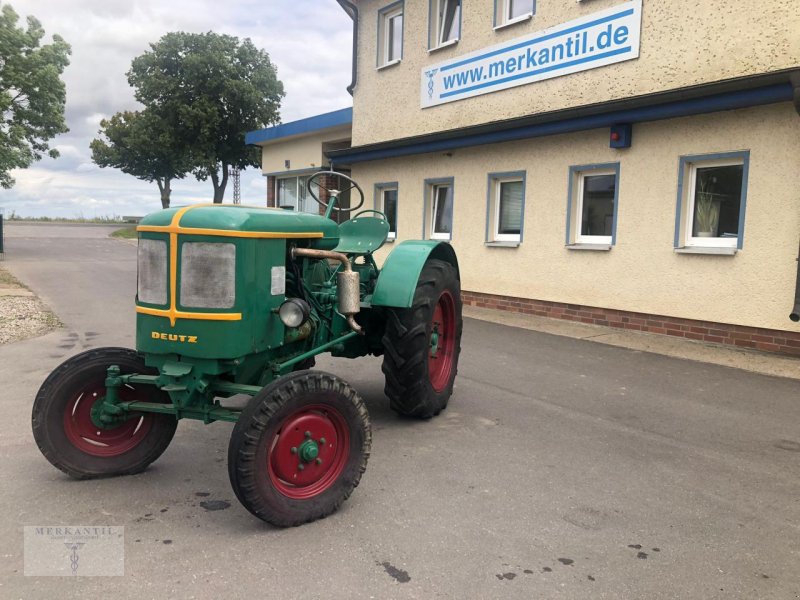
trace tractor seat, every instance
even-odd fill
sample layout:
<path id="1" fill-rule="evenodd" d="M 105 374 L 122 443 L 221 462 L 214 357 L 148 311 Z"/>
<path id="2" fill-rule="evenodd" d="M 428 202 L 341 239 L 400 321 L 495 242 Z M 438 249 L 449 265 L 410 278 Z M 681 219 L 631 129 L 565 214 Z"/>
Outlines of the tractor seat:
<path id="1" fill-rule="evenodd" d="M 371 253 L 380 248 L 386 241 L 389 231 L 389 224 L 383 216 L 361 216 L 366 212 L 373 211 L 365 211 L 342 223 L 338 226 L 339 242 L 334 251 L 346 254 L 357 254 L 362 255 Z"/>

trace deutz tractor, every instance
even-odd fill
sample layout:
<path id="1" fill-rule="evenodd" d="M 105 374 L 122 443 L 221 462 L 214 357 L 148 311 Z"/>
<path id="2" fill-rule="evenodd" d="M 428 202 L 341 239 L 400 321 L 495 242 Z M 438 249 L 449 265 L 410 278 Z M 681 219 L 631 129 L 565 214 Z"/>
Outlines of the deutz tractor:
<path id="1" fill-rule="evenodd" d="M 451 395 L 459 357 L 462 326 L 459 268 L 451 245 L 435 241 L 406 241 L 397 245 L 379 269 L 372 255 L 387 241 L 389 226 L 385 214 L 368 209 L 337 225 L 331 213 L 355 210 L 364 205 L 364 192 L 351 178 L 332 171 L 321 171 L 308 180 L 308 193 L 325 208 L 325 216 L 270 208 L 206 204 L 167 209 L 147 216 L 138 225 L 138 269 L 136 350 L 112 347 L 92 349 L 67 360 L 47 376 L 33 405 L 33 433 L 40 450 L 53 465 L 76 479 L 140 473 L 170 445 L 179 419 L 234 422 L 228 450 L 228 474 L 237 498 L 252 514 L 276 526 L 294 526 L 326 516 L 337 509 L 359 483 L 370 453 L 371 431 L 367 410 L 360 396 L 343 378 L 313 369 L 318 353 L 349 358 L 382 354 L 386 394 L 393 410 L 407 417 L 431 418 L 445 408 Z M 337 206 L 344 192 L 351 192 L 354 207 Z"/>

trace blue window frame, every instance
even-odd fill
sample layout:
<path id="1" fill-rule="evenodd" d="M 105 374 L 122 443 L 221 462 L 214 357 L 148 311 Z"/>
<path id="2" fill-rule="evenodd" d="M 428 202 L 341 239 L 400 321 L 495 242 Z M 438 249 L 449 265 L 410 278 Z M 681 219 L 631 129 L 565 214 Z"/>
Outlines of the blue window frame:
<path id="1" fill-rule="evenodd" d="M 423 234 L 423 239 L 451 240 L 453 235 L 454 193 L 454 178 L 450 177 L 427 179 L 424 182 Z"/>
<path id="2" fill-rule="evenodd" d="M 742 249 L 743 243 L 750 151 L 736 151 L 723 153 L 684 156 L 680 157 L 674 243 L 674 248 L 731 248 Z"/>
<path id="3" fill-rule="evenodd" d="M 620 170 L 619 162 L 571 166 L 569 172 L 566 242 L 566 246 L 608 246 L 607 250 L 616 243 L 616 226 L 617 222 Z"/>
<path id="4" fill-rule="evenodd" d="M 486 243 L 510 244 L 517 245 L 522 242 L 524 227 L 526 176 L 526 171 L 513 171 L 509 172 L 501 172 L 489 173 L 487 177 L 486 239 Z"/>
<path id="5" fill-rule="evenodd" d="M 428 47 L 430 51 L 452 45 L 458 42 L 461 36 L 462 10 L 462 0 L 429 0 Z"/>
<path id="6" fill-rule="evenodd" d="M 404 10 L 404 2 L 401 0 L 378 10 L 377 33 L 377 68 L 389 66 L 400 62 L 403 54 Z"/>
<path id="7" fill-rule="evenodd" d="M 493 25 L 494 29 L 498 29 L 531 19 L 536 11 L 536 0 L 494 0 L 494 6 Z"/>
<path id="8" fill-rule="evenodd" d="M 399 188 L 398 182 L 384 182 L 375 184 L 374 189 L 374 208 L 386 215 L 387 220 L 389 224 L 389 234 L 388 239 L 393 240 L 397 238 L 397 220 L 398 210 Z"/>

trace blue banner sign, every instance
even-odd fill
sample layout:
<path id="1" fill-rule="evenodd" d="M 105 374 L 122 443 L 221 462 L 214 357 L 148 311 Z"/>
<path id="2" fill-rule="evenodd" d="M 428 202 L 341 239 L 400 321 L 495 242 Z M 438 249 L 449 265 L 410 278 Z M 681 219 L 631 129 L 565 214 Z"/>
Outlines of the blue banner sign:
<path id="1" fill-rule="evenodd" d="M 642 0 L 634 0 L 551 28 L 424 68 L 421 73 L 421 107 L 426 108 L 445 103 L 638 58 L 640 41 Z"/>

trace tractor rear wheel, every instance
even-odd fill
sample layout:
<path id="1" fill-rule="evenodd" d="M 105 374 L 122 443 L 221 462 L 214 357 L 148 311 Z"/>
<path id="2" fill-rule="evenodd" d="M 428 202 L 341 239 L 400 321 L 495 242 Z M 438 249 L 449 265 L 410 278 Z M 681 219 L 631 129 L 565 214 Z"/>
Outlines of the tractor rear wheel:
<path id="1" fill-rule="evenodd" d="M 366 467 L 371 445 L 371 430 L 367 410 L 361 398 L 347 383 L 331 374 L 318 371 L 304 371 L 290 374 L 270 384 L 254 396 L 243 411 L 231 435 L 228 454 L 228 467 L 231 484 L 238 499 L 255 516 L 277 527 L 295 526 L 330 515 L 347 499 L 359 482 Z"/>
<path id="2" fill-rule="evenodd" d="M 460 285 L 455 267 L 444 261 L 432 259 L 426 263 L 419 277 L 412 306 L 404 309 L 389 309 L 383 338 L 384 356 L 382 368 L 385 375 L 385 393 L 390 400 L 390 407 L 401 415 L 422 418 L 437 416 L 446 406 L 451 395 L 459 358 L 462 329 L 462 306 L 460 294 Z"/>
<path id="3" fill-rule="evenodd" d="M 92 408 L 106 393 L 105 382 L 108 366 L 118 365 L 122 373 L 154 374 L 153 370 L 146 367 L 141 356 L 131 349 L 110 347 L 94 349 L 77 355 L 64 362 L 47 377 L 37 394 L 33 405 L 32 422 L 34 438 L 43 455 L 55 466 L 73 478 L 82 479 L 138 473 L 143 470 L 166 450 L 175 433 L 177 421 L 173 415 L 150 413 L 131 413 L 130 417 L 115 427 L 99 428 L 92 419 Z M 126 385 L 118 389 L 120 400 L 170 403 L 170 396 L 151 385 Z"/>

